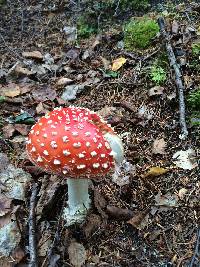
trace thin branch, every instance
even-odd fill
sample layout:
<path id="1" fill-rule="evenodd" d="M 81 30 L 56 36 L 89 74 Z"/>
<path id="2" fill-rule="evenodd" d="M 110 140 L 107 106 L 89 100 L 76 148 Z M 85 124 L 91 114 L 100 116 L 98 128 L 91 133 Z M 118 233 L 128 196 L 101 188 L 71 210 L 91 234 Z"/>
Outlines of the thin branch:
<path id="1" fill-rule="evenodd" d="M 193 267 L 196 259 L 197 260 L 198 260 L 200 247 L 200 229 L 198 229 L 197 232 L 197 239 L 195 247 L 195 251 L 191 261 L 189 267 Z"/>
<path id="2" fill-rule="evenodd" d="M 29 223 L 29 250 L 30 256 L 29 267 L 38 267 L 37 247 L 36 236 L 36 216 L 35 211 L 37 200 L 37 196 L 39 188 L 37 184 L 35 182 L 32 187 L 32 192 L 30 200 L 30 204 Z"/>
<path id="3" fill-rule="evenodd" d="M 59 216 L 57 224 L 56 230 L 52 244 L 47 253 L 47 255 L 42 264 L 41 267 L 44 267 L 47 261 L 50 262 L 51 258 L 53 254 L 53 251 L 56 245 L 57 244 L 58 244 L 61 238 L 61 234 L 62 230 L 61 228 L 61 224 L 63 213 L 64 208 L 66 203 L 66 197 L 64 197 L 62 206 Z"/>
<path id="4" fill-rule="evenodd" d="M 163 18 L 159 16 L 158 21 L 158 26 L 159 24 L 161 34 L 165 41 L 166 48 L 168 55 L 168 59 L 169 57 L 170 64 L 173 68 L 175 73 L 175 79 L 176 85 L 178 89 L 179 95 L 179 116 L 181 131 L 181 135 L 178 137 L 181 139 L 186 139 L 188 134 L 187 125 L 186 126 L 185 109 L 184 92 L 185 88 L 184 85 L 182 81 L 182 74 L 179 66 L 176 60 L 176 58 L 172 47 L 170 41 L 169 34 L 166 32 L 165 27 L 165 23 Z"/>

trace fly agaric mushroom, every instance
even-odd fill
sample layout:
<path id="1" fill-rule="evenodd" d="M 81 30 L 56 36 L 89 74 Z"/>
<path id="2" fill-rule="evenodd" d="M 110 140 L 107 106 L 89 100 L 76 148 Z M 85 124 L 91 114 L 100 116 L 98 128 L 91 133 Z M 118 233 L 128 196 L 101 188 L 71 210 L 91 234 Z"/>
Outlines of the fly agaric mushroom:
<path id="1" fill-rule="evenodd" d="M 88 192 L 88 179 L 96 179 L 115 169 L 115 166 L 121 163 L 123 159 L 123 148 L 121 140 L 114 132 L 111 127 L 104 121 L 96 113 L 84 108 L 71 106 L 66 108 L 56 108 L 38 120 L 38 121 L 32 128 L 29 134 L 27 144 L 27 151 L 30 158 L 33 163 L 48 172 L 55 173 L 66 177 L 68 186 L 68 206 L 64 211 L 64 217 L 69 225 L 83 220 L 90 206 L 90 200 Z"/>

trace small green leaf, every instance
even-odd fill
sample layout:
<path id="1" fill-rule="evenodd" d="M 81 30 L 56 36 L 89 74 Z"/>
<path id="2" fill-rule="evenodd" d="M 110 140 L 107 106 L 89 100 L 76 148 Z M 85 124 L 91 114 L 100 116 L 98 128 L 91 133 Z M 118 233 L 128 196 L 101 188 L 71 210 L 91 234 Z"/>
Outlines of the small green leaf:
<path id="1" fill-rule="evenodd" d="M 0 103 L 3 103 L 4 102 L 6 98 L 4 96 L 0 96 Z"/>
<path id="2" fill-rule="evenodd" d="M 25 112 L 15 117 L 13 116 L 9 117 L 9 119 L 8 119 L 10 123 L 26 124 L 30 125 L 31 123 L 31 125 L 35 123 L 35 120 L 34 119 L 29 113 Z"/>

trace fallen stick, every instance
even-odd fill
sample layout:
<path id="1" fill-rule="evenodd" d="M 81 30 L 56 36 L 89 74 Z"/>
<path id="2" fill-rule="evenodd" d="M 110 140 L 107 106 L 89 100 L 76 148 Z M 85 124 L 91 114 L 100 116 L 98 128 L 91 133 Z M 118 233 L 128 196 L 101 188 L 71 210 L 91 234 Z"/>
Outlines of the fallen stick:
<path id="1" fill-rule="evenodd" d="M 197 239 L 195 247 L 195 251 L 191 261 L 189 267 L 193 267 L 195 263 L 196 259 L 198 261 L 200 246 L 200 229 L 198 229 L 197 234 Z"/>
<path id="2" fill-rule="evenodd" d="M 30 200 L 30 210 L 28 222 L 29 226 L 29 252 L 30 256 L 29 267 L 38 267 L 37 247 L 36 236 L 36 220 L 35 209 L 37 201 L 38 187 L 39 186 L 35 183 L 32 187 L 32 192 Z"/>
<path id="3" fill-rule="evenodd" d="M 168 58 L 171 66 L 173 67 L 175 74 L 175 80 L 179 95 L 179 116 L 181 131 L 181 135 L 179 135 L 179 138 L 184 140 L 185 139 L 186 139 L 188 135 L 187 124 L 186 126 L 185 109 L 184 92 L 185 88 L 184 85 L 182 81 L 182 76 L 180 68 L 176 60 L 176 58 L 172 47 L 170 41 L 169 34 L 166 32 L 165 27 L 165 23 L 163 18 L 159 16 L 158 20 L 158 24 L 160 28 L 161 35 L 162 35 L 165 41 L 166 49 L 168 54 Z"/>

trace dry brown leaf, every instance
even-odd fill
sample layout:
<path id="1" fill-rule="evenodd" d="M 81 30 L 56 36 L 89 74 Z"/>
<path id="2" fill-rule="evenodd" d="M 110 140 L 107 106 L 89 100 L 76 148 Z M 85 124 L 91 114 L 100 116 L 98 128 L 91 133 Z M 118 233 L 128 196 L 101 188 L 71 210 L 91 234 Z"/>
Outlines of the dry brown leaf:
<path id="1" fill-rule="evenodd" d="M 89 214 L 91 215 L 87 218 L 87 222 L 83 229 L 84 233 L 86 237 L 87 238 L 91 236 L 93 232 L 94 233 L 97 230 L 100 225 L 101 225 L 102 221 L 100 216 L 95 214 Z"/>
<path id="2" fill-rule="evenodd" d="M 175 19 L 172 23 L 172 32 L 173 34 L 177 34 L 179 30 L 179 25 L 177 21 Z"/>
<path id="3" fill-rule="evenodd" d="M 143 177 L 145 178 L 150 176 L 151 177 L 159 176 L 168 172 L 169 170 L 170 169 L 166 169 L 161 167 L 151 167 Z"/>
<path id="4" fill-rule="evenodd" d="M 23 51 L 22 56 L 26 58 L 41 59 L 39 60 L 43 59 L 43 56 L 40 51 L 34 51 L 30 52 L 24 52 Z"/>
<path id="5" fill-rule="evenodd" d="M 10 124 L 6 125 L 2 128 L 3 132 L 3 134 L 4 138 L 8 139 L 12 137 L 15 131 L 15 129 L 14 125 Z"/>
<path id="6" fill-rule="evenodd" d="M 72 241 L 69 247 L 68 246 L 68 251 L 70 262 L 74 267 L 80 267 L 85 263 L 86 259 L 86 251 L 83 245 L 77 242 L 72 240 Z"/>
<path id="7" fill-rule="evenodd" d="M 144 229 L 148 224 L 149 214 L 148 215 L 146 211 L 144 212 L 139 212 L 134 215 L 128 222 L 130 224 L 136 228 L 140 230 Z"/>
<path id="8" fill-rule="evenodd" d="M 126 62 L 126 59 L 124 57 L 120 57 L 120 58 L 115 59 L 112 64 L 112 69 L 111 67 L 112 71 L 116 71 L 120 69 Z"/>
<path id="9" fill-rule="evenodd" d="M 182 200 L 183 200 L 188 191 L 186 188 L 181 188 L 178 193 L 179 198 Z"/>
<path id="10" fill-rule="evenodd" d="M 4 216 L 5 215 L 9 212 L 10 212 L 10 209 L 12 200 L 4 195 L 2 194 L 0 194 L 0 216 Z"/>
<path id="11" fill-rule="evenodd" d="M 160 206 L 175 207 L 177 206 L 178 198 L 178 196 L 174 194 L 166 193 L 168 194 L 163 195 L 160 193 L 158 193 L 155 197 L 155 199 L 156 205 Z"/>
<path id="12" fill-rule="evenodd" d="M 162 139 L 155 139 L 153 144 L 152 151 L 153 154 L 165 154 L 166 143 L 164 139 L 165 138 L 160 138 Z"/>
<path id="13" fill-rule="evenodd" d="M 32 91 L 32 95 L 35 101 L 42 102 L 49 100 L 53 101 L 56 97 L 57 96 L 56 91 L 52 89 L 48 86 L 42 86 L 42 87 L 35 89 Z"/>
<path id="14" fill-rule="evenodd" d="M 110 61 L 103 57 L 100 57 L 101 60 L 103 64 L 105 70 L 108 70 L 110 66 Z"/>
<path id="15" fill-rule="evenodd" d="M 17 130 L 20 134 L 25 136 L 29 134 L 28 133 L 30 129 L 29 130 L 30 126 L 22 124 L 16 124 L 15 126 L 16 132 Z"/>
<path id="16" fill-rule="evenodd" d="M 160 86 L 156 86 L 150 89 L 149 90 L 148 92 L 149 96 L 162 95 L 164 91 L 164 88 Z"/>
<path id="17" fill-rule="evenodd" d="M 24 67 L 22 67 L 18 65 L 17 65 L 15 69 L 16 74 L 23 75 L 27 75 L 28 76 L 34 74 L 34 72 L 33 72 L 28 69 Z"/>
<path id="18" fill-rule="evenodd" d="M 130 209 L 125 209 L 113 206 L 107 206 L 107 213 L 108 213 L 110 217 L 120 220 L 128 220 L 133 217 L 133 211 L 129 210 Z"/>
<path id="19" fill-rule="evenodd" d="M 0 95 L 3 96 L 12 97 L 19 96 L 21 92 L 19 85 L 18 85 L 14 83 L 9 83 L 7 86 L 0 88 Z"/>
<path id="20" fill-rule="evenodd" d="M 64 77 L 63 77 L 59 79 L 56 84 L 58 87 L 63 87 L 72 83 L 73 81 L 74 80 Z"/>

